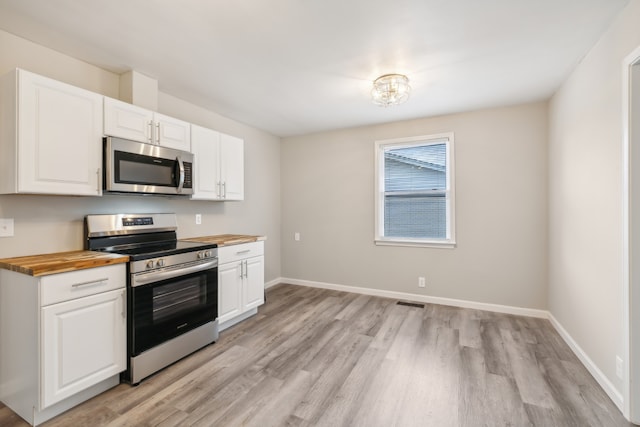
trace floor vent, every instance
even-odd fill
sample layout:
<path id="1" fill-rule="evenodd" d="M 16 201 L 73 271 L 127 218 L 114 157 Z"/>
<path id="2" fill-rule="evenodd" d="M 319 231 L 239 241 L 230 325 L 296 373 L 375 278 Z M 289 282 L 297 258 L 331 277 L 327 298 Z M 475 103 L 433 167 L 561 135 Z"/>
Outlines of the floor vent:
<path id="1" fill-rule="evenodd" d="M 397 304 L 398 305 L 414 307 L 419 308 L 423 308 L 426 306 L 423 304 L 415 303 L 400 301 L 398 301 Z"/>

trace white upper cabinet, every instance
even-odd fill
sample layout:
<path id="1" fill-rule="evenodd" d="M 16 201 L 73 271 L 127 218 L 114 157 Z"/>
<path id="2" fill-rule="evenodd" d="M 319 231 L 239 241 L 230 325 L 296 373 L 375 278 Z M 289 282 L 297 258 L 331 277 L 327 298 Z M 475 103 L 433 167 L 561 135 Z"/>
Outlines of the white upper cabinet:
<path id="1" fill-rule="evenodd" d="M 105 97 L 104 104 L 104 134 L 151 144 L 156 144 L 184 151 L 191 151 L 190 123 L 167 116 L 115 99 Z"/>
<path id="2" fill-rule="evenodd" d="M 192 151 L 195 161 L 195 186 L 192 200 L 244 200 L 244 143 L 242 139 L 198 126 L 192 125 L 191 137 L 192 141 Z"/>
<path id="3" fill-rule="evenodd" d="M 104 134 L 137 141 L 142 142 L 151 143 L 153 135 L 153 112 L 131 104 L 110 98 L 104 97 Z"/>
<path id="4" fill-rule="evenodd" d="M 220 179 L 222 187 L 222 196 L 224 200 L 244 200 L 244 142 L 242 139 L 221 133 L 220 136 Z"/>
<path id="5" fill-rule="evenodd" d="M 18 69 L 2 77 L 0 84 L 0 193 L 21 193 L 101 196 L 102 110 L 103 96 L 95 93 Z"/>
<path id="6" fill-rule="evenodd" d="M 219 151 L 220 133 L 213 130 L 194 125 L 191 126 L 192 152 L 194 155 L 194 192 L 190 198 L 200 200 L 220 200 L 220 170 Z"/>
<path id="7" fill-rule="evenodd" d="M 154 133 L 156 139 L 156 143 L 167 147 L 185 151 L 191 151 L 191 137 L 190 133 L 191 127 L 190 123 L 177 119 L 157 113 L 154 113 L 155 126 Z"/>

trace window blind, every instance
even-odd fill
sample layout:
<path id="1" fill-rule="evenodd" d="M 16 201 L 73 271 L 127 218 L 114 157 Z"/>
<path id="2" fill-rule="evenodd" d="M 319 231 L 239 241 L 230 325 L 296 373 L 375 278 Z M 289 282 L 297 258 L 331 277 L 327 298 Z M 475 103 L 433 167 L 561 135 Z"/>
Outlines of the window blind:
<path id="1" fill-rule="evenodd" d="M 407 146 L 398 148 L 386 147 L 384 153 L 384 237 L 391 237 L 425 239 L 442 239 L 447 237 L 447 172 L 446 168 L 447 148 L 446 142 Z"/>

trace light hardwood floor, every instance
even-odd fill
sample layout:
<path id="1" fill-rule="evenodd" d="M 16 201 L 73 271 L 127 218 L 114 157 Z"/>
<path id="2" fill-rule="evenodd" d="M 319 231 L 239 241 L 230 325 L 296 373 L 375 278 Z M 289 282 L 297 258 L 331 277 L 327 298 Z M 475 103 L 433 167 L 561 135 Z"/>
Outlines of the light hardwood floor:
<path id="1" fill-rule="evenodd" d="M 219 341 L 169 367 L 134 387 L 122 384 L 44 424 L 48 426 L 365 426 L 628 426 L 622 415 L 546 320 L 428 304 L 423 308 L 398 305 L 396 300 L 281 284 L 268 290 L 266 303 L 254 317 L 222 333 Z M 0 403 L 0 426 L 15 427 L 27 424 Z"/>

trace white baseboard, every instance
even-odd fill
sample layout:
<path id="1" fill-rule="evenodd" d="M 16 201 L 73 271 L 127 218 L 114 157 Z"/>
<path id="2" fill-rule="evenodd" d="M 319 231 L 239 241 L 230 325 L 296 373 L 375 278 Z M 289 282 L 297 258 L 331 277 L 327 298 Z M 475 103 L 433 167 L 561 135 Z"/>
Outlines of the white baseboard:
<path id="1" fill-rule="evenodd" d="M 278 283 L 282 283 L 341 291 L 397 299 L 451 306 L 468 308 L 510 314 L 541 318 L 548 318 L 548 311 L 544 310 L 517 307 L 455 299 L 422 295 L 393 291 L 342 285 L 288 278 L 280 278 Z"/>
<path id="2" fill-rule="evenodd" d="M 267 289 L 278 284 L 283 283 L 284 283 L 284 280 L 281 278 L 277 278 L 268 282 L 265 282 L 265 289 Z"/>
<path id="3" fill-rule="evenodd" d="M 607 394 L 618 408 L 623 414 L 624 400 L 622 395 L 611 382 L 583 350 L 552 314 L 549 312 L 548 317 L 551 323 L 563 339 L 586 368 Z"/>
<path id="4" fill-rule="evenodd" d="M 494 304 L 447 298 L 429 296 L 400 292 L 358 287 L 281 277 L 269 282 L 265 287 L 270 287 L 281 283 L 334 290 L 390 298 L 475 309 L 510 314 L 549 319 L 552 325 L 574 353 L 619 409 L 623 412 L 624 400 L 622 394 L 616 388 L 549 311 L 543 310 Z"/>

